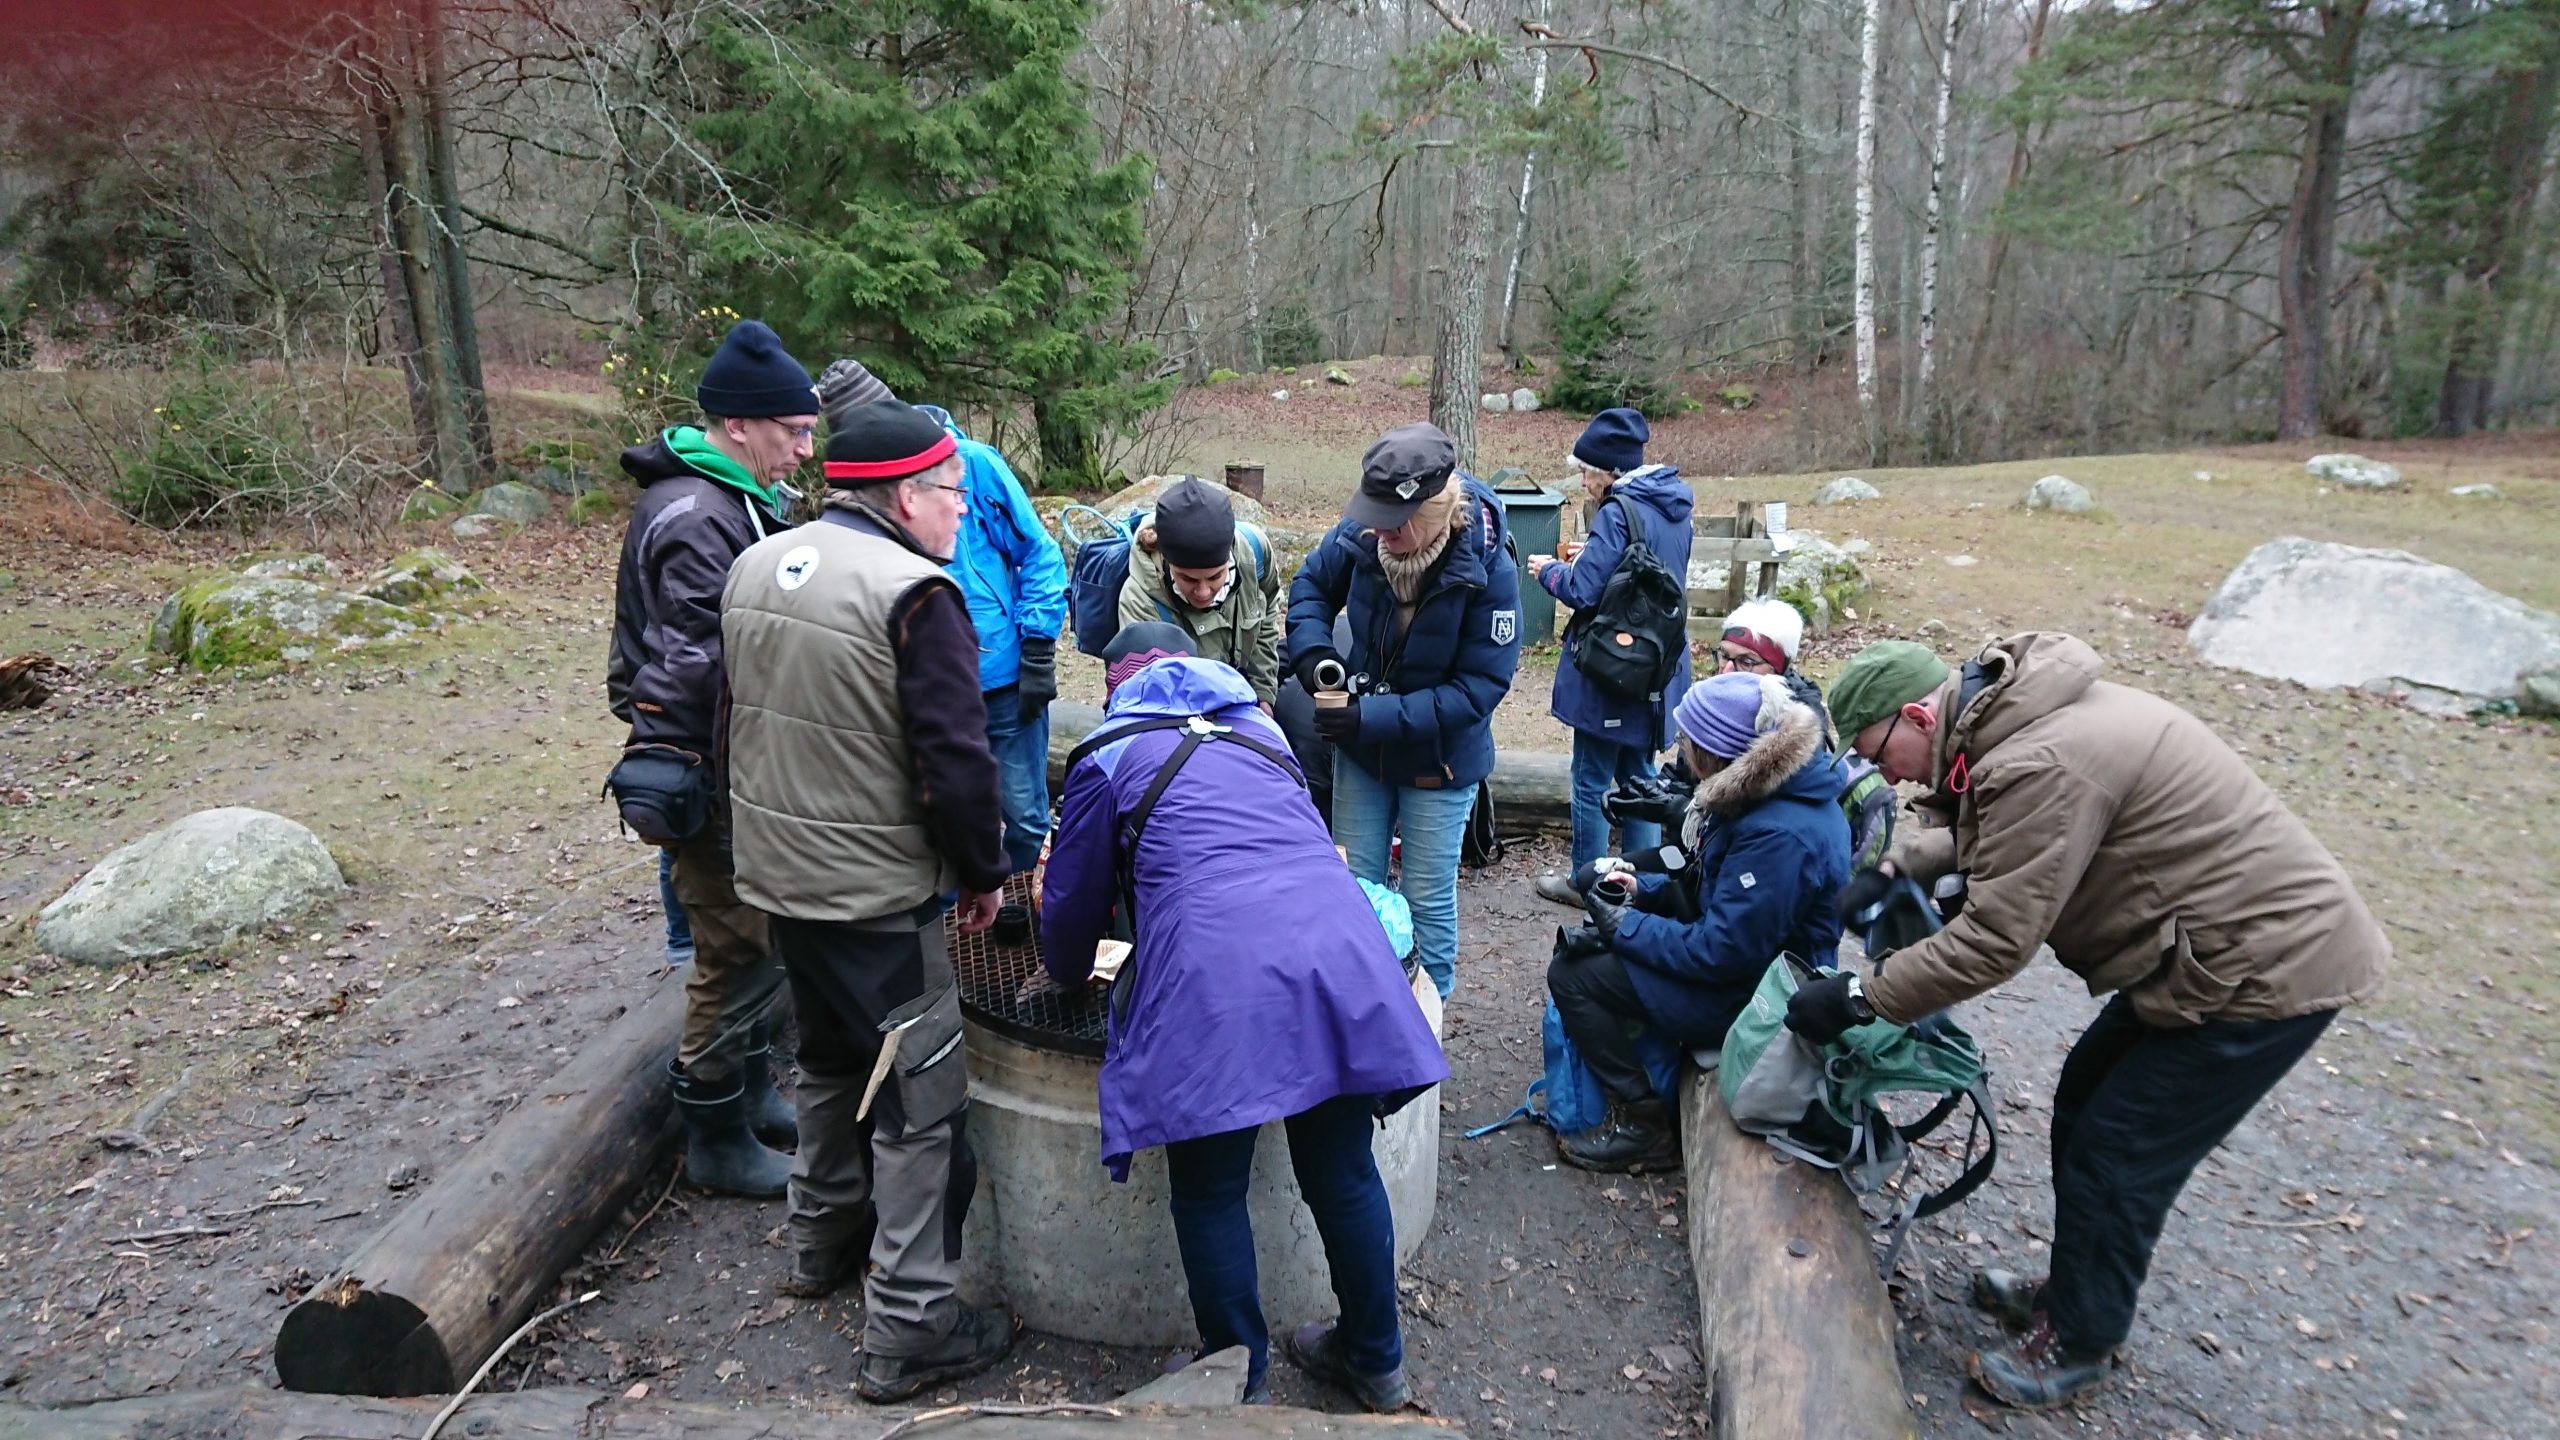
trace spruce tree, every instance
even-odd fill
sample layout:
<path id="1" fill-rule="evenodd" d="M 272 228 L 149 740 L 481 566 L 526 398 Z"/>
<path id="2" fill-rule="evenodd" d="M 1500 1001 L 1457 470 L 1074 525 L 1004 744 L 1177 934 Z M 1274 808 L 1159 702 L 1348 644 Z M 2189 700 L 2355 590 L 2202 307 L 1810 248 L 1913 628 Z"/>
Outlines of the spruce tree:
<path id="1" fill-rule="evenodd" d="M 711 30 L 721 95 L 694 125 L 732 191 L 672 217 L 700 253 L 705 296 L 771 322 L 814 371 L 838 355 L 854 355 L 910 402 L 1031 408 L 1044 488 L 1086 487 L 1102 481 L 1101 439 L 1110 426 L 1163 402 L 1171 382 L 1147 380 L 1154 350 L 1117 334 L 1142 232 L 1141 205 L 1152 171 L 1142 156 L 1103 166 L 1082 88 L 1067 70 L 1094 10 L 1091 0 L 780 0 Z"/>

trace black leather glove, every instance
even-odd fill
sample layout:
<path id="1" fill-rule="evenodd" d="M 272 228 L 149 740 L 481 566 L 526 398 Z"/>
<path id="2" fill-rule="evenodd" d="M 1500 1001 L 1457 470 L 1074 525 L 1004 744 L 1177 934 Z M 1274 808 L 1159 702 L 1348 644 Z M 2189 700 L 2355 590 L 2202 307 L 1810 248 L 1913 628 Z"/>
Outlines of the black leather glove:
<path id="1" fill-rule="evenodd" d="M 1553 948 L 1554 956 L 1560 959 L 1581 958 L 1605 953 L 1608 949 L 1608 940 L 1588 924 L 1566 929 L 1559 926 Z"/>
<path id="2" fill-rule="evenodd" d="M 1022 640 L 1018 681 L 1021 723 L 1029 724 L 1035 720 L 1058 695 L 1055 663 L 1055 639 L 1027 636 Z"/>
<path id="3" fill-rule="evenodd" d="M 1591 917 L 1592 925 L 1602 936 L 1614 939 L 1624 917 L 1632 907 L 1637 888 L 1631 875 L 1613 873 L 1596 880 L 1583 894 L 1584 907 Z"/>
<path id="4" fill-rule="evenodd" d="M 1577 894 L 1587 894 L 1600 876 L 1611 871 L 1629 868 L 1627 861 L 1616 857 L 1603 856 L 1577 867 L 1568 878 L 1568 883 Z"/>
<path id="5" fill-rule="evenodd" d="M 1320 664 L 1330 661 L 1338 665 L 1343 663 L 1338 652 L 1329 646 L 1318 646 L 1299 654 L 1292 669 L 1306 692 L 1311 696 L 1326 687 L 1318 682 L 1315 672 Z"/>
<path id="6" fill-rule="evenodd" d="M 1603 811 L 1612 820 L 1648 822 L 1663 826 L 1674 826 L 1683 819 L 1691 801 L 1694 783 L 1685 788 L 1660 781 L 1621 781 L 1604 796 Z"/>
<path id="7" fill-rule="evenodd" d="M 1790 1029 L 1816 1045 L 1829 1044 L 1848 1029 L 1877 1018 L 1860 991 L 1859 977 L 1849 972 L 1835 972 L 1799 988 L 1789 1000 L 1785 1024 Z"/>
<path id="8" fill-rule="evenodd" d="M 1337 747 L 1355 742 L 1360 726 L 1360 701 L 1355 697 L 1347 704 L 1339 706 L 1318 706 L 1313 711 L 1314 725 L 1320 737 Z"/>
<path id="9" fill-rule="evenodd" d="M 1838 913 L 1843 922 L 1850 922 L 1882 900 L 1892 888 L 1894 875 L 1880 867 L 1868 867 L 1857 872 L 1843 887 L 1838 896 Z"/>

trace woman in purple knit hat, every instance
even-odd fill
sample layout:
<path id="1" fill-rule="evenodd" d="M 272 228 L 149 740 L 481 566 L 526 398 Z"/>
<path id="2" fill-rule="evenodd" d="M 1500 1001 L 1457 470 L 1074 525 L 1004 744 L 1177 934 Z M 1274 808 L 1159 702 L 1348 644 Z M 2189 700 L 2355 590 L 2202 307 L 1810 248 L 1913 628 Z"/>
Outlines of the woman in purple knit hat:
<path id="1" fill-rule="evenodd" d="M 1615 1172 L 1669 1169 L 1679 1162 L 1676 1132 L 1667 1105 L 1654 1091 L 1628 1023 L 1634 1022 L 1683 1046 L 1716 1046 L 1747 1004 L 1768 965 L 1784 951 L 1822 967 L 1833 963 L 1841 928 L 1835 897 L 1848 878 L 1850 832 L 1839 802 L 1847 774 L 1822 744 L 1820 721 L 1776 676 L 1727 672 L 1689 687 L 1674 712 L 1681 750 L 1700 779 L 1686 817 L 1681 845 L 1694 858 L 1681 872 L 1640 876 L 1609 860 L 1585 897 L 1591 932 L 1558 948 L 1547 982 L 1564 1028 L 1608 1097 L 1603 1123 L 1559 1139 L 1563 1159 L 1584 1169 Z"/>
<path id="2" fill-rule="evenodd" d="M 1165 1146 L 1172 1216 L 1204 1354 L 1241 1343 L 1251 1350 L 1247 1398 L 1264 1394 L 1269 1338 L 1260 1303 L 1247 1203 L 1257 1131 L 1283 1120 L 1296 1180 L 1323 1240 L 1341 1317 L 1301 1328 L 1287 1343 L 1296 1364 L 1382 1412 L 1409 1403 L 1398 1324 L 1392 1212 L 1371 1148 L 1376 1123 L 1449 1075 L 1437 1039 L 1371 903 L 1334 848 L 1278 726 L 1260 711 L 1254 687 L 1231 666 L 1190 656 L 1180 631 L 1155 625 L 1164 634 L 1114 661 L 1106 718 L 1071 763 L 1042 892 L 1042 952 L 1053 977 L 1082 985 L 1116 906 L 1131 908 L 1136 947 L 1114 981 L 1100 1099 L 1103 1164 L 1122 1182 L 1137 1150 Z"/>

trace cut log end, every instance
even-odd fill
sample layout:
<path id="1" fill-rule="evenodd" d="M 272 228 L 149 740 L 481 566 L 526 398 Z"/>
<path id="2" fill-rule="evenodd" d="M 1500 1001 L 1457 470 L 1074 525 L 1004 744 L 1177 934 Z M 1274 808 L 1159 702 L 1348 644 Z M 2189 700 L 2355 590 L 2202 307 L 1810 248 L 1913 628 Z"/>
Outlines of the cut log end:
<path id="1" fill-rule="evenodd" d="M 384 1291 L 365 1289 L 349 1276 L 311 1294 L 289 1311 L 280 1329 L 274 1350 L 279 1376 L 288 1390 L 325 1394 L 410 1397 L 451 1393 L 458 1378 L 445 1346 L 425 1312 L 411 1301 Z"/>

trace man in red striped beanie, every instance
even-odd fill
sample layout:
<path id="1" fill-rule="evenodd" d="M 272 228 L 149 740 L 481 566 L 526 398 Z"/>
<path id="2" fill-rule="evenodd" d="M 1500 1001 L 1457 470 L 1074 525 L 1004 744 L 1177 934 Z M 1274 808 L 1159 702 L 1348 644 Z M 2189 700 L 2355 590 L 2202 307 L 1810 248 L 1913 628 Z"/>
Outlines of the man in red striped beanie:
<path id="1" fill-rule="evenodd" d="M 958 892 L 957 928 L 965 936 L 989 928 L 1008 868 L 1000 784 L 979 687 L 978 641 L 960 588 L 944 568 L 966 509 L 957 441 L 918 409 L 887 399 L 833 416 L 824 467 L 827 487 L 821 518 L 750 547 L 731 570 L 721 606 L 729 693 L 727 752 L 739 895 L 765 915 L 791 986 L 802 1039 L 788 1229 L 795 1258 L 783 1292 L 812 1297 L 858 1281 L 864 1288 L 862 1359 L 854 1387 L 868 1401 L 898 1400 L 990 1365 L 1011 1347 L 1016 1320 L 1003 1306 L 969 1307 L 956 1298 L 960 1235 L 977 1168 L 967 1138 L 967 1074 L 956 987 L 947 951 L 946 896 Z"/>

